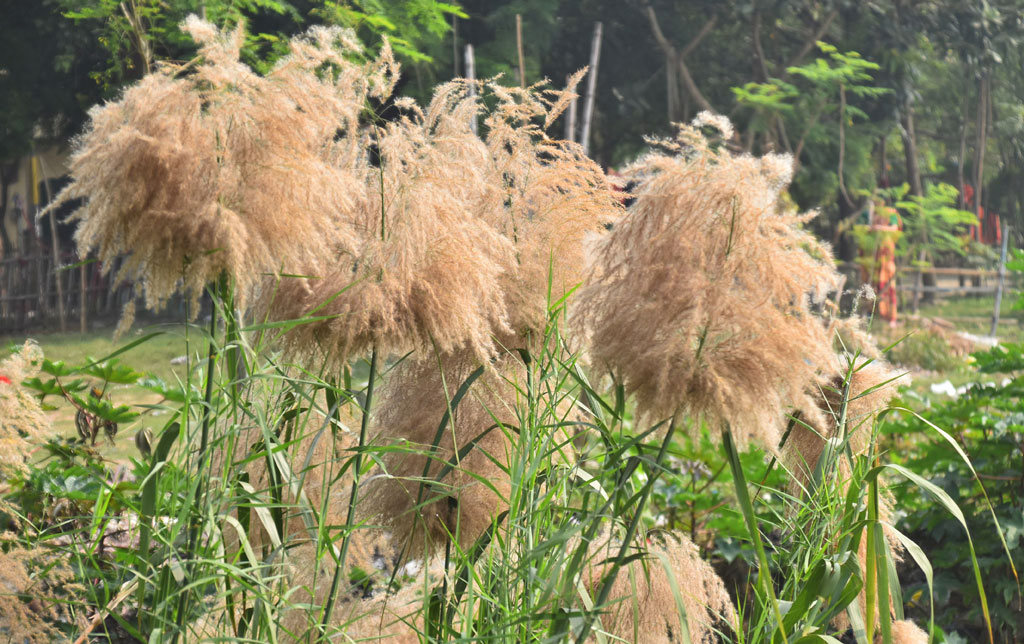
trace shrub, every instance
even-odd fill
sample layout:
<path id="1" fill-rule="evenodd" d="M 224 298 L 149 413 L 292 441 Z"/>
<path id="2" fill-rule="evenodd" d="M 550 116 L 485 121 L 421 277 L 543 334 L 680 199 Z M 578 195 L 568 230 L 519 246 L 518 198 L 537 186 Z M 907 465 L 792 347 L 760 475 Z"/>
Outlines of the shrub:
<path id="1" fill-rule="evenodd" d="M 791 169 L 788 158 L 738 156 L 700 132 L 709 123 L 728 136 L 728 121 L 707 115 L 634 165 L 636 204 L 625 214 L 599 169 L 574 143 L 550 140 L 544 132 L 571 98 L 567 92 L 489 84 L 489 112 L 462 81 L 441 86 L 427 107 L 391 95 L 397 70 L 387 53 L 363 63 L 344 32 L 317 30 L 292 42 L 292 55 L 261 77 L 238 62 L 240 31 L 224 35 L 194 18 L 187 25 L 204 47 L 195 67 L 162 70 L 99 111 L 77 150 L 69 196 L 85 197 L 78 241 L 105 259 L 130 250 L 125 268 L 157 306 L 178 289 L 210 292 L 214 305 L 208 327 L 190 330 L 207 349 L 179 387 L 159 386 L 169 417 L 133 464 L 137 483 L 119 484 L 94 462 L 90 503 L 75 507 L 71 523 L 85 538 L 66 547 L 79 575 L 92 580 L 93 629 L 109 616 L 133 637 L 144 640 L 329 641 L 341 637 L 475 641 L 831 641 L 849 625 L 858 641 L 918 635 L 903 619 L 894 537 L 928 570 L 912 541 L 884 532 L 888 518 L 881 472 L 899 473 L 934 493 L 929 483 L 895 465 L 881 463 L 873 411 L 887 400 L 891 378 L 869 346 L 836 351 L 828 292 L 839 284 L 827 250 L 801 228 L 808 219 L 779 205 Z M 758 578 L 734 599 L 686 536 L 649 532 L 651 503 L 681 441 L 706 427 L 720 441 L 739 533 Z M 89 373 L 113 382 L 140 377 L 106 359 L 75 367 L 56 365 L 34 386 L 44 394 L 62 389 L 57 381 Z M 753 497 L 739 448 L 736 439 L 772 454 Z M 102 556 L 107 527 L 127 518 L 133 540 Z M 127 412 L 101 401 L 82 401 L 103 420 L 131 419 Z M 399 113 L 386 123 L 373 107 L 387 101 Z M 468 122 L 484 114 L 485 137 L 474 136 Z"/>

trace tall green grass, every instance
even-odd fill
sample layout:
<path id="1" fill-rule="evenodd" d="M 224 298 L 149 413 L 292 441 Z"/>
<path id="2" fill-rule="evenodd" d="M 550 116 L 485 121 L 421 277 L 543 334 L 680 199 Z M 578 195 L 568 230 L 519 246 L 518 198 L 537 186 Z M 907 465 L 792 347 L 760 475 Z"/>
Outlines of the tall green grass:
<path id="1" fill-rule="evenodd" d="M 206 359 L 192 363 L 148 454 L 133 460 L 136 483 L 112 483 L 97 469 L 102 486 L 74 520 L 76 537 L 60 547 L 79 575 L 94 579 L 81 601 L 99 610 L 93 634 L 115 623 L 140 641 L 339 641 L 368 608 L 359 605 L 368 588 L 419 597 L 404 609 L 409 632 L 423 641 L 494 642 L 615 641 L 601 623 L 616 608 L 607 603 L 617 576 L 650 573 L 663 563 L 642 546 L 652 541 L 651 489 L 679 447 L 678 434 L 695 419 L 667 419 L 641 431 L 634 427 L 632 405 L 620 388 L 587 369 L 566 346 L 559 330 L 564 311 L 556 305 L 535 354 L 520 353 L 526 378 L 513 382 L 515 422 L 489 428 L 507 434 L 510 453 L 491 455 L 511 484 L 508 507 L 470 547 L 462 548 L 457 524 L 443 555 L 422 563 L 428 573 L 410 576 L 400 567 L 362 577 L 350 561 L 349 542 L 378 527 L 357 521 L 359 479 L 370 473 L 381 455 L 405 449 L 422 453 L 423 447 L 367 444 L 364 423 L 354 449 L 338 453 L 331 468 L 320 467 L 302 447 L 310 440 L 341 442 L 345 418 L 365 419 L 373 413 L 375 380 L 385 386 L 393 364 L 354 363 L 340 374 L 309 371 L 283 361 L 273 342 L 288 325 L 242 324 L 221 289 L 209 327 L 190 327 L 189 349 L 206 346 Z M 746 477 L 737 447 L 727 430 L 720 443 L 732 474 L 735 503 L 756 554 L 755 578 L 739 596 L 739 623 L 718 622 L 721 642 L 836 642 L 848 623 L 857 642 L 891 641 L 892 624 L 903 617 L 897 562 L 901 557 L 923 569 L 930 586 L 934 575 L 925 553 L 888 523 L 880 507 L 882 474 L 906 478 L 964 522 L 955 502 L 934 484 L 899 466 L 887 464 L 878 449 L 878 423 L 870 419 L 854 426 L 846 415 L 850 377 L 870 361 L 858 355 L 849 359 L 847 381 L 835 392 L 842 403 L 832 412 L 841 431 L 829 441 L 820 462 L 807 464 L 810 478 L 788 473 L 789 485 L 770 494 Z M 303 492 L 315 475 L 325 490 L 347 473 L 354 487 L 331 491 L 357 500 L 342 525 L 330 523 L 327 496 L 317 505 Z M 125 517 L 137 517 L 138 542 L 109 556 L 100 546 L 111 523 Z M 474 378 L 450 384 L 449 412 L 437 421 L 442 431 L 476 384 Z M 302 594 L 292 585 L 296 565 L 318 569 L 314 583 L 330 591 Z M 428 494 L 444 489 L 444 478 L 461 466 L 454 458 L 435 471 Z M 868 451 L 856 454 L 849 442 L 854 431 L 870 433 Z M 683 611 L 686 580 L 675 580 L 671 602 Z M 616 546 L 598 556 L 590 544 L 609 537 Z M 57 538 L 57 528 L 40 524 L 36 539 Z M 262 485 L 248 476 L 256 462 L 268 473 Z M 289 535 L 289 517 L 299 517 L 303 530 Z M 339 605 L 352 608 L 347 619 L 337 619 Z M 469 443 L 459 452 L 463 458 L 477 446 Z M 306 625 L 287 632 L 284 623 Z M 131 360 L 131 349 L 116 357 Z"/>

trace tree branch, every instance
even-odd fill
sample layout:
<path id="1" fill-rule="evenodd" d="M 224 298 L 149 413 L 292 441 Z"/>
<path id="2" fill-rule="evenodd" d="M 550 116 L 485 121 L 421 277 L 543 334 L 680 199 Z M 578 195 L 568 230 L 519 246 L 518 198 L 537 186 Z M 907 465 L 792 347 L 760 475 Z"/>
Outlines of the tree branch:
<path id="1" fill-rule="evenodd" d="M 682 57 L 679 57 L 677 61 L 679 74 L 687 91 L 701 109 L 712 112 L 717 112 L 700 91 L 690 73 Z"/>
<path id="2" fill-rule="evenodd" d="M 653 8 L 649 3 L 645 3 L 645 11 L 651 26 L 652 33 L 658 45 L 668 55 L 670 52 L 675 55 L 675 48 L 664 35 L 662 31 L 658 20 Z"/>
<path id="3" fill-rule="evenodd" d="M 698 33 L 684 48 L 680 53 L 680 57 L 685 57 L 694 51 L 697 47 L 716 25 L 718 17 L 716 13 L 709 19 Z"/>
<path id="4" fill-rule="evenodd" d="M 765 56 L 762 45 L 760 36 L 761 24 L 761 16 L 759 11 L 755 11 L 752 29 L 753 33 L 752 38 L 756 64 L 755 73 L 759 74 L 759 78 L 760 82 L 767 82 L 769 76 L 767 67 L 765 61 Z"/>
<path id="5" fill-rule="evenodd" d="M 698 88 L 683 59 L 687 54 L 692 52 L 711 31 L 717 23 L 717 15 L 710 18 L 694 38 L 686 46 L 681 53 L 676 48 L 666 37 L 661 29 L 660 24 L 652 6 L 645 1 L 644 8 L 655 40 L 666 56 L 667 67 L 666 74 L 672 74 L 673 62 L 688 94 L 701 109 L 714 112 L 714 108 Z M 671 96 L 668 103 L 672 105 Z M 670 79 L 670 88 L 672 84 Z"/>
<path id="6" fill-rule="evenodd" d="M 833 9 L 822 21 L 809 39 L 804 44 L 798 52 L 780 69 L 777 68 L 777 75 L 783 78 L 789 75 L 786 70 L 800 63 L 805 56 L 814 48 L 816 44 L 824 35 L 827 30 L 838 15 L 839 9 Z"/>

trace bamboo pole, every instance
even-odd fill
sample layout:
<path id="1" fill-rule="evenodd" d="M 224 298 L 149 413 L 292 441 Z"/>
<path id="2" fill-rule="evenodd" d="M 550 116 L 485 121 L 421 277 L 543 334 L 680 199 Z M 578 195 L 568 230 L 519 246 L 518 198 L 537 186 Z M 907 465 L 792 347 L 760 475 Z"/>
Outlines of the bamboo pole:
<path id="1" fill-rule="evenodd" d="M 453 14 L 451 19 L 452 21 L 452 45 L 453 67 L 453 78 L 457 78 L 460 76 L 459 71 L 458 46 L 458 28 L 457 17 Z"/>
<path id="2" fill-rule="evenodd" d="M 80 309 L 79 314 L 79 319 L 80 333 L 84 335 L 87 331 L 87 307 L 88 303 L 87 292 L 87 278 L 86 273 L 87 267 L 87 263 L 81 263 L 79 267 L 80 284 L 79 305 Z"/>
<path id="3" fill-rule="evenodd" d="M 580 140 L 584 154 L 589 154 L 590 134 L 596 91 L 596 82 L 598 71 L 603 26 L 600 21 L 595 23 L 595 27 L 592 42 L 587 87 Z"/>
<path id="4" fill-rule="evenodd" d="M 521 88 L 525 88 L 526 84 L 525 73 L 525 69 L 523 49 L 522 26 L 522 18 L 521 14 L 516 14 L 516 29 L 517 49 L 519 69 L 519 82 Z"/>
<path id="5" fill-rule="evenodd" d="M 59 238 L 57 229 L 58 223 L 55 208 L 50 213 L 50 222 L 51 226 L 50 233 L 53 262 L 53 273 L 56 291 L 58 313 L 60 329 L 63 334 L 67 331 L 67 322 L 64 298 L 64 291 L 60 273 L 61 269 L 60 257 L 61 257 Z M 34 166 L 39 170 L 46 193 L 47 204 L 52 203 L 53 196 L 51 191 L 48 177 L 43 167 L 41 159 L 37 156 L 33 156 Z"/>
<path id="6" fill-rule="evenodd" d="M 1002 241 L 1000 261 L 993 314 L 989 337 L 995 337 L 1000 317 L 1000 310 L 1006 272 L 1006 263 L 1008 247 L 1008 240 L 1011 226 L 1007 225 L 1002 232 Z"/>
<path id="7" fill-rule="evenodd" d="M 565 129 L 565 140 L 576 142 L 576 127 L 577 115 L 578 97 L 574 96 L 569 104 L 566 114 Z M 566 80 L 567 84 L 570 77 L 567 75 Z"/>
<path id="8" fill-rule="evenodd" d="M 465 77 L 469 81 L 469 90 L 468 92 L 470 97 L 476 97 L 476 92 L 475 61 L 473 45 L 468 43 L 465 48 L 464 62 L 466 74 Z M 471 122 L 471 128 L 474 134 L 478 134 L 477 114 L 474 112 Z"/>

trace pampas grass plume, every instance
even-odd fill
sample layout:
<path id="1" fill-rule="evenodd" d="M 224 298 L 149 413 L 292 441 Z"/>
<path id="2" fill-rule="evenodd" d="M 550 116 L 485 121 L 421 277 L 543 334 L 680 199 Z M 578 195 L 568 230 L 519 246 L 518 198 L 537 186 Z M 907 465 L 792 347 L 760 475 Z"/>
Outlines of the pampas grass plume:
<path id="1" fill-rule="evenodd" d="M 449 400 L 481 363 L 466 353 L 403 363 L 389 377 L 374 428 L 374 442 L 379 445 L 401 443 L 405 449 L 381 455 L 382 470 L 368 482 L 364 505 L 392 531 L 396 545 L 413 557 L 429 556 L 457 533 L 460 545 L 468 549 L 507 505 L 512 483 L 507 468 L 511 445 L 508 433 L 518 423 L 514 406 L 517 394 L 515 382 L 522 382 L 523 365 L 515 356 L 503 355 L 476 380 L 451 415 L 450 423 L 443 429 L 439 443 L 434 444 L 439 426 L 449 408 Z M 439 481 L 435 480 L 443 466 L 452 460 L 457 465 Z M 459 459 L 455 454 L 472 443 L 472 449 Z"/>
<path id="2" fill-rule="evenodd" d="M 27 471 L 27 463 L 34 442 L 44 442 L 50 428 L 50 421 L 42 410 L 37 399 L 21 386 L 22 381 L 32 377 L 38 373 L 43 361 L 43 354 L 40 345 L 29 339 L 17 352 L 0 362 L 0 376 L 5 377 L 0 383 L 0 475 Z"/>
<path id="3" fill-rule="evenodd" d="M 724 584 L 709 564 L 700 558 L 697 547 L 681 535 L 678 541 L 671 539 L 662 545 L 654 545 L 645 557 L 634 560 L 619 570 L 610 594 L 607 607 L 601 618 L 601 625 L 606 632 L 632 644 L 673 644 L 685 642 L 675 587 L 684 609 L 691 643 L 710 644 L 720 641 L 716 629 L 736 624 L 735 610 Z M 617 555 L 619 546 L 613 539 L 605 539 L 590 546 L 590 567 L 583 573 L 588 587 L 595 595 L 605 575 Z"/>
<path id="4" fill-rule="evenodd" d="M 119 100 L 92 109 L 88 128 L 78 141 L 70 163 L 72 181 L 57 201 L 82 198 L 85 204 L 71 217 L 80 222 L 75 235 L 81 257 L 94 252 L 107 268 L 123 257 L 117 279 L 134 281 L 145 294 L 146 306 L 159 309 L 172 294 L 185 291 L 196 300 L 204 287 L 226 274 L 235 284 L 241 305 L 256 291 L 269 272 L 319 266 L 336 247 L 353 247 L 356 239 L 343 215 L 355 208 L 352 172 L 330 161 L 329 154 L 342 155 L 333 139 L 339 125 L 353 121 L 371 86 L 348 83 L 392 66 L 386 48 L 380 59 L 359 66 L 349 62 L 333 49 L 343 39 L 340 30 L 315 30 L 309 38 L 293 40 L 293 51 L 266 76 L 259 76 L 238 60 L 243 27 L 224 33 L 193 16 L 182 26 L 200 45 L 200 60 L 194 67 L 165 65 L 126 90 Z M 316 68 L 326 61 L 335 62 L 341 69 L 339 84 L 320 79 Z"/>
<path id="5" fill-rule="evenodd" d="M 782 450 L 785 461 L 799 482 L 805 483 L 821 457 L 827 440 L 835 438 L 843 439 L 838 424 L 841 411 L 846 373 L 836 374 L 828 384 L 822 385 L 814 395 L 818 402 L 796 422 Z M 845 424 L 841 429 L 849 438 L 852 454 L 863 454 L 867 448 L 872 434 L 872 418 L 887 405 L 896 394 L 899 386 L 906 383 L 907 379 L 882 360 L 859 362 L 849 380 Z M 847 466 L 844 460 L 840 466 Z"/>
<path id="6" fill-rule="evenodd" d="M 331 270 L 315 279 L 283 281 L 271 307 L 274 318 L 295 320 L 311 314 L 328 318 L 300 326 L 288 337 L 289 346 L 300 351 L 317 348 L 336 364 L 376 347 L 385 356 L 436 346 L 441 351 L 469 350 L 484 359 L 493 353 L 492 332 L 507 330 L 499 277 L 513 266 L 512 244 L 488 224 L 482 213 L 501 209 L 501 195 L 485 147 L 468 125 L 480 106 L 467 92 L 465 83 L 455 82 L 440 86 L 424 111 L 408 100 L 400 103 L 408 112 L 393 122 L 372 126 L 372 141 L 379 153 L 379 167 L 367 171 L 360 189 L 365 196 L 352 224 L 359 236 L 355 251 L 336 256 Z"/>
<path id="7" fill-rule="evenodd" d="M 808 392 L 822 372 L 833 372 L 835 363 L 829 327 L 812 306 L 840 284 L 829 251 L 801 226 L 813 216 L 789 212 L 779 204 L 785 158 L 737 156 L 704 137 L 696 127 L 682 126 L 677 140 L 660 142 L 660 147 L 627 168 L 624 174 L 638 183 L 630 211 L 596 247 L 589 282 L 578 297 L 577 322 L 588 335 L 592 360 L 610 369 L 636 397 L 641 415 L 657 420 L 682 412 L 729 424 L 740 442 L 751 439 L 771 449 L 777 448 L 786 411 L 812 402 Z"/>
<path id="8" fill-rule="evenodd" d="M 912 621 L 908 620 L 899 620 L 892 623 L 892 642 L 895 644 L 929 644 L 930 639 L 926 633 Z"/>
<path id="9" fill-rule="evenodd" d="M 548 307 L 580 284 L 585 276 L 587 241 L 605 232 L 605 226 L 620 218 L 622 211 L 618 198 L 600 167 L 584 155 L 578 143 L 550 139 L 543 131 L 568 104 L 585 69 L 570 78 L 565 90 L 542 89 L 540 85 L 524 89 L 503 87 L 495 83 L 488 84 L 499 103 L 487 118 L 487 143 L 495 168 L 494 174 L 504 189 L 504 208 L 492 213 L 492 223 L 515 247 L 515 270 L 504 274 L 502 287 L 505 292 L 510 325 L 516 337 L 507 340 L 518 347 L 526 336 L 540 337 L 548 321 Z"/>

